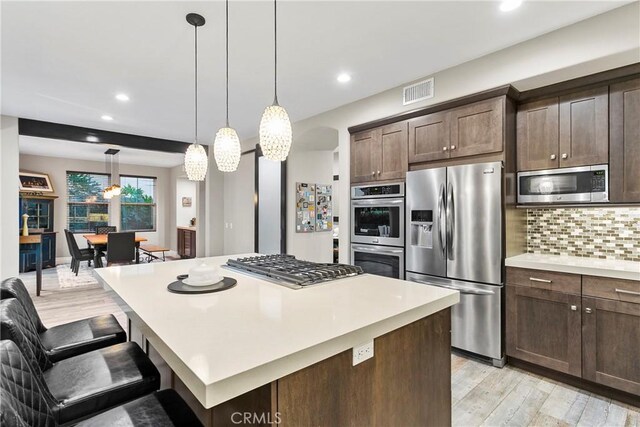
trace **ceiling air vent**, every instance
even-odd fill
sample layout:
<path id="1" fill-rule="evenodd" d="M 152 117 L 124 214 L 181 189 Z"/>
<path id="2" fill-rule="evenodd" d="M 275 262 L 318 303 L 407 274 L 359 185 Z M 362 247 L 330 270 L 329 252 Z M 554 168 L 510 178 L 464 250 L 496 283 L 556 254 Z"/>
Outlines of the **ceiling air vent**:
<path id="1" fill-rule="evenodd" d="M 431 98 L 434 96 L 434 79 L 433 77 L 426 80 L 407 86 L 403 88 L 403 105 L 407 105 L 423 100 Z"/>

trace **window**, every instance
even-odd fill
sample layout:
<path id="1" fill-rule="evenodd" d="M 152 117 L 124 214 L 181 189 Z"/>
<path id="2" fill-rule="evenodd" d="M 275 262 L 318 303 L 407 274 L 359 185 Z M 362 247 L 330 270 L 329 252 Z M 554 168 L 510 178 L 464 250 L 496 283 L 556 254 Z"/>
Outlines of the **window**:
<path id="1" fill-rule="evenodd" d="M 68 208 L 67 212 L 68 220 L 68 229 L 72 232 L 94 232 L 96 226 L 108 225 L 109 219 L 109 206 L 108 201 L 103 198 L 103 189 L 109 185 L 109 175 L 105 174 L 77 172 L 71 172 L 67 171 L 67 186 Z"/>
<path id="2" fill-rule="evenodd" d="M 155 196 L 156 178 L 147 177 L 121 176 L 120 184 L 122 188 L 121 196 L 121 231 L 155 231 L 156 225 L 156 209 Z"/>

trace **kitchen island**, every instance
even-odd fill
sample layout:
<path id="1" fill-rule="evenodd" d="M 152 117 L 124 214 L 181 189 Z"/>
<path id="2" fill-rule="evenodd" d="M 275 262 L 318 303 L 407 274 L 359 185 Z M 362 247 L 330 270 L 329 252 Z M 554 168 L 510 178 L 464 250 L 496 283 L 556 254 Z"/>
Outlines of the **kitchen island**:
<path id="1" fill-rule="evenodd" d="M 143 345 L 163 374 L 163 386 L 175 388 L 190 404 L 206 425 L 233 425 L 243 417 L 251 424 L 312 425 L 447 425 L 451 423 L 450 307 L 459 301 L 459 292 L 399 280 L 364 274 L 295 290 L 235 271 L 222 268 L 221 273 L 238 281 L 235 287 L 219 293 L 191 295 L 169 293 L 165 287 L 179 275 L 202 262 L 222 266 L 230 256 L 96 269 L 96 275 L 130 319 L 130 337 Z M 373 340 L 373 358 L 353 366 L 352 349 Z"/>

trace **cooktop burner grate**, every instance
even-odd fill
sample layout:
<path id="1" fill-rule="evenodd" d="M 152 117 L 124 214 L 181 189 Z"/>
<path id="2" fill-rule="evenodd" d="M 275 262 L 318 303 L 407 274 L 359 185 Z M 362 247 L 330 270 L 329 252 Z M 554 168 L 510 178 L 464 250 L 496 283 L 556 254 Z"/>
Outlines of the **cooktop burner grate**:
<path id="1" fill-rule="evenodd" d="M 226 264 L 233 268 L 244 271 L 250 272 L 259 276 L 265 276 L 280 282 L 303 287 L 323 282 L 357 275 L 363 273 L 362 267 L 343 264 L 316 263 L 308 261 L 297 260 L 293 255 L 282 255 L 271 255 L 250 257 L 234 259 L 229 259 Z"/>

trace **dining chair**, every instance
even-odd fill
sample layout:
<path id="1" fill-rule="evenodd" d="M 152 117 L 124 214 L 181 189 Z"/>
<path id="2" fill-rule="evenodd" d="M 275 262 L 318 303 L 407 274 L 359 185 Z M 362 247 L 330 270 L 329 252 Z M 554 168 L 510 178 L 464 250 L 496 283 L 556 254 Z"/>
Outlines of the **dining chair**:
<path id="1" fill-rule="evenodd" d="M 86 248 L 80 249 L 78 245 L 72 232 L 67 229 L 64 230 L 67 242 L 72 258 L 71 268 L 77 277 L 79 270 L 81 261 L 88 261 L 88 266 L 91 266 L 91 262 L 94 257 L 94 249 Z"/>
<path id="2" fill-rule="evenodd" d="M 107 251 L 106 258 L 107 262 L 107 266 L 117 263 L 130 263 L 134 261 L 136 257 L 135 236 L 135 232 L 113 232 L 108 234 Z"/>
<path id="3" fill-rule="evenodd" d="M 106 234 L 114 232 L 117 232 L 117 227 L 115 226 L 96 226 L 95 230 L 95 234 Z"/>

